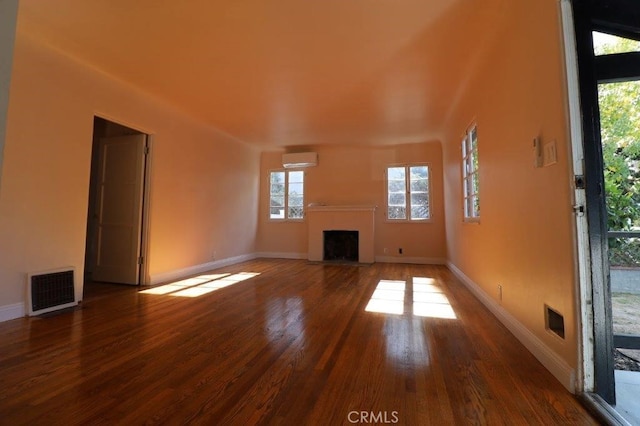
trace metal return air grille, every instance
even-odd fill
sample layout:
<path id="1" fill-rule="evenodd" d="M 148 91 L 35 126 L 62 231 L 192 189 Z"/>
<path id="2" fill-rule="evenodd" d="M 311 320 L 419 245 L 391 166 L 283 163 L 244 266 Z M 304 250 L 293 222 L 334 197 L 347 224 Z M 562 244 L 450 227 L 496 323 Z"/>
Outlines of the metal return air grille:
<path id="1" fill-rule="evenodd" d="M 29 292 L 30 314 L 32 315 L 76 305 L 74 291 L 74 270 L 66 270 L 57 272 L 35 275 L 30 275 L 28 284 L 29 288 Z"/>

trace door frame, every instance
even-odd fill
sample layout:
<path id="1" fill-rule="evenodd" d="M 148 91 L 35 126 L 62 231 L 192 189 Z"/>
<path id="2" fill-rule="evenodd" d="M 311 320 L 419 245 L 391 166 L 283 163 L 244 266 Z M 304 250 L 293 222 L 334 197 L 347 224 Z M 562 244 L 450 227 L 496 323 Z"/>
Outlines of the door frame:
<path id="1" fill-rule="evenodd" d="M 630 0 L 563 0 L 562 11 L 567 62 L 572 144 L 574 155 L 574 173 L 582 178 L 583 192 L 576 186 L 576 208 L 582 208 L 584 218 L 577 221 L 577 232 L 580 308 L 582 327 L 581 340 L 582 388 L 584 395 L 609 417 L 619 419 L 619 415 L 611 407 L 615 402 L 614 349 L 612 321 L 611 293 L 608 254 L 608 237 L 607 214 L 604 193 L 603 163 L 598 92 L 598 84 L 611 80 L 611 75 L 607 76 L 601 60 L 594 55 L 592 31 L 601 31 L 627 38 L 640 39 L 640 10 Z M 573 34 L 566 34 L 569 26 L 573 27 Z"/>
<path id="2" fill-rule="evenodd" d="M 141 263 L 139 269 L 137 281 L 138 286 L 150 284 L 149 266 L 150 246 L 151 176 L 154 140 L 154 135 L 144 131 L 136 127 L 122 122 L 106 115 L 94 113 L 92 155 L 90 169 L 91 176 L 90 187 L 90 191 L 87 220 L 87 233 L 86 237 L 88 246 L 91 238 L 95 238 L 95 234 L 96 230 L 90 224 L 92 212 L 94 205 L 92 201 L 97 193 L 97 188 L 94 179 L 99 167 L 95 160 L 96 152 L 93 152 L 96 148 L 96 137 L 95 120 L 100 119 L 120 127 L 125 128 L 137 134 L 142 134 L 146 136 L 146 143 L 145 154 L 143 157 L 143 174 L 141 204 L 140 242 L 140 251 L 138 255 Z M 92 254 L 87 248 L 84 256 Z"/>

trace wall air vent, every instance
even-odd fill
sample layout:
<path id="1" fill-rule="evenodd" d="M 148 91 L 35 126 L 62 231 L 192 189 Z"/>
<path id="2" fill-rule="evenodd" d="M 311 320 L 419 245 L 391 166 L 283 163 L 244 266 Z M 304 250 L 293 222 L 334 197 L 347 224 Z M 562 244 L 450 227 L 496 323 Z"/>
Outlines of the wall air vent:
<path id="1" fill-rule="evenodd" d="M 282 159 L 282 163 L 284 168 L 300 168 L 316 166 L 318 163 L 318 154 L 315 152 L 303 152 L 301 153 L 287 153 L 283 154 Z"/>
<path id="2" fill-rule="evenodd" d="M 27 293 L 28 315 L 33 316 L 78 305 L 75 299 L 74 278 L 74 268 L 67 268 L 58 270 L 41 273 L 28 274 L 27 279 Z"/>

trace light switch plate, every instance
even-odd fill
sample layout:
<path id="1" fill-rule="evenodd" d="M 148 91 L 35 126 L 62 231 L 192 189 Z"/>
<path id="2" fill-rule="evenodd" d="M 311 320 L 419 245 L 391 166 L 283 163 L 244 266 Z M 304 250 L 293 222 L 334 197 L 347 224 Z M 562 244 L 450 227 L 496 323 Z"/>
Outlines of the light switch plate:
<path id="1" fill-rule="evenodd" d="M 543 165 L 548 166 L 557 163 L 557 150 L 556 141 L 554 140 L 544 145 L 543 156 Z"/>

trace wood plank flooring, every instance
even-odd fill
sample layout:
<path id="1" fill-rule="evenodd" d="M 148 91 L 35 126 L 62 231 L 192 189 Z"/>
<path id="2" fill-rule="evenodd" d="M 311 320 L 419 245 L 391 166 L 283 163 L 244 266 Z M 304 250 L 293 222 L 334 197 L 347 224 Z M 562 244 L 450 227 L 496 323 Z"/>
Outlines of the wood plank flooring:
<path id="1" fill-rule="evenodd" d="M 255 260 L 211 272 L 232 274 L 222 278 L 214 276 L 155 290 L 160 294 L 148 294 L 135 288 L 102 284 L 87 285 L 81 308 L 45 317 L 0 322 L 0 425 L 105 424 L 305 425 L 376 424 L 425 425 L 583 425 L 598 424 L 571 394 L 442 266 L 383 264 L 364 266 L 314 264 L 299 260 Z M 370 299 L 380 281 L 385 280 L 375 295 L 383 309 L 400 309 L 401 315 L 366 311 Z M 452 313 L 456 318 L 430 318 L 433 313 Z"/>

